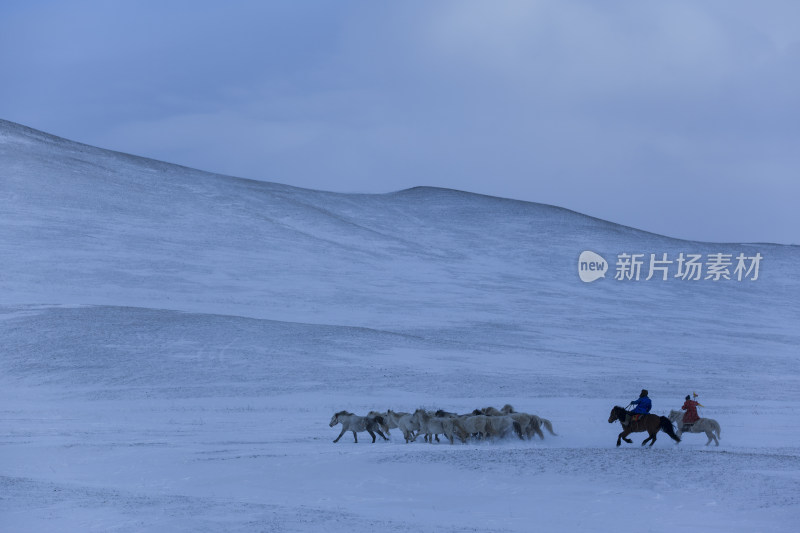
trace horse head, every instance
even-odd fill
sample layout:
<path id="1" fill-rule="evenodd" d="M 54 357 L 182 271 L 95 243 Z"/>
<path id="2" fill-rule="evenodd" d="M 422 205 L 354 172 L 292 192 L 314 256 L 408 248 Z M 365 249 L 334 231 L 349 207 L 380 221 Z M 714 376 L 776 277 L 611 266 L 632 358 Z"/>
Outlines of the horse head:
<path id="1" fill-rule="evenodd" d="M 338 421 L 339 416 L 347 415 L 351 415 L 353 414 L 345 410 L 344 410 L 334 414 L 330 422 L 329 426 L 332 427 L 339 423 L 339 419 Z"/>
<path id="2" fill-rule="evenodd" d="M 608 421 L 610 423 L 612 423 L 620 419 L 619 417 L 620 417 L 619 411 L 624 411 L 624 409 L 623 408 L 618 406 L 614 406 L 611 411 Z"/>

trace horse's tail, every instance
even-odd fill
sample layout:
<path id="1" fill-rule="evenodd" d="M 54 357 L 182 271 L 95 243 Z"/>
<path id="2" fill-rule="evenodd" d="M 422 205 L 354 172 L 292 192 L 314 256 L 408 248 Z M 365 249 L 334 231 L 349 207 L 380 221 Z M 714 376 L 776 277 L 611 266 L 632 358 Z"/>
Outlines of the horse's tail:
<path id="1" fill-rule="evenodd" d="M 673 424 L 667 417 L 661 415 L 660 420 L 660 427 L 662 431 L 663 431 L 674 440 L 679 443 L 682 440 L 675 434 Z"/>
<path id="2" fill-rule="evenodd" d="M 551 423 L 548 419 L 546 419 L 542 418 L 541 420 L 543 425 L 548 431 L 551 435 L 556 436 L 557 436 L 556 432 L 555 434 Z"/>
<path id="3" fill-rule="evenodd" d="M 522 427 L 520 423 L 514 419 L 513 424 L 513 428 L 516 435 L 522 440 L 524 439 L 522 432 Z"/>
<path id="4" fill-rule="evenodd" d="M 388 434 L 389 432 L 388 424 L 386 422 L 383 416 L 379 415 L 375 415 L 371 417 L 374 425 L 376 422 L 378 426 L 382 429 Z"/>
<path id="5" fill-rule="evenodd" d="M 721 439 L 720 431 L 721 433 L 721 428 L 717 421 L 712 419 L 711 421 L 712 423 L 712 430 L 715 432 L 718 439 Z"/>

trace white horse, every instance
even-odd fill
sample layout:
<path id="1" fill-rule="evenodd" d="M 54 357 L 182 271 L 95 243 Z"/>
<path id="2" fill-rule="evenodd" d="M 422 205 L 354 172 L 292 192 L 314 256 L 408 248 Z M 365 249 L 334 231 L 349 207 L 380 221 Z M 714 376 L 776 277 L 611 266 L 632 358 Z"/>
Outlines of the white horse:
<path id="1" fill-rule="evenodd" d="M 387 436 L 390 436 L 390 428 L 398 426 L 393 426 L 389 424 L 387 417 L 387 413 L 383 413 L 376 411 L 370 411 L 367 416 L 370 417 L 380 417 L 380 421 L 379 423 L 381 428 Z"/>
<path id="2" fill-rule="evenodd" d="M 708 438 L 707 445 L 714 441 L 716 446 L 719 446 L 720 433 L 721 429 L 719 424 L 716 420 L 708 418 L 700 418 L 686 430 L 690 433 L 705 433 Z M 684 414 L 682 411 L 671 410 L 668 418 L 671 422 L 676 423 L 678 427 L 677 434 L 680 437 L 682 433 L 682 422 Z"/>
<path id="3" fill-rule="evenodd" d="M 453 418 L 449 417 L 438 417 L 429 413 L 422 409 L 417 409 L 413 415 L 414 420 L 419 426 L 419 433 L 425 433 L 425 441 L 432 443 L 434 438 L 439 441 L 438 434 L 444 434 L 449 440 L 452 445 L 453 441 Z"/>
<path id="4" fill-rule="evenodd" d="M 403 412 L 395 412 L 391 410 L 387 410 L 386 417 L 387 424 L 391 427 L 396 427 L 401 430 L 407 443 L 411 442 L 415 440 L 415 432 L 420 429 L 418 424 L 412 414 Z"/>
<path id="5" fill-rule="evenodd" d="M 382 416 L 361 416 L 355 415 L 346 411 L 341 411 L 334 414 L 328 426 L 333 427 L 341 422 L 342 426 L 341 434 L 332 442 L 337 443 L 346 431 L 352 431 L 356 444 L 357 442 L 357 432 L 367 431 L 372 438 L 373 444 L 376 440 L 376 436 L 373 431 L 377 432 L 384 440 L 388 440 L 386 436 L 380 431 L 380 426 L 383 422 Z"/>
<path id="6" fill-rule="evenodd" d="M 558 436 L 554 432 L 551 421 L 543 418 L 536 415 L 525 413 L 516 412 L 511 405 L 507 404 L 500 410 L 504 414 L 513 417 L 522 427 L 525 431 L 528 439 L 532 438 L 534 434 L 539 436 L 543 441 L 544 435 L 541 429 L 543 425 L 552 436 Z"/>
<path id="7" fill-rule="evenodd" d="M 522 425 L 510 415 L 502 415 L 500 416 L 487 416 L 487 420 L 486 431 L 489 436 L 502 438 L 508 436 L 513 431 L 522 441 L 523 437 L 522 432 Z"/>
<path id="8" fill-rule="evenodd" d="M 454 430 L 456 434 L 463 443 L 470 437 L 476 434 L 479 439 L 485 439 L 488 435 L 487 427 L 489 416 L 480 414 L 482 415 L 464 415 L 453 419 Z"/>
<path id="9" fill-rule="evenodd" d="M 531 421 L 527 429 L 528 435 L 531 439 L 533 434 L 537 434 L 543 441 L 544 435 L 542 431 L 541 432 L 541 427 L 545 427 L 550 434 L 554 436 L 557 436 L 553 429 L 551 421 L 547 419 L 531 414 Z"/>

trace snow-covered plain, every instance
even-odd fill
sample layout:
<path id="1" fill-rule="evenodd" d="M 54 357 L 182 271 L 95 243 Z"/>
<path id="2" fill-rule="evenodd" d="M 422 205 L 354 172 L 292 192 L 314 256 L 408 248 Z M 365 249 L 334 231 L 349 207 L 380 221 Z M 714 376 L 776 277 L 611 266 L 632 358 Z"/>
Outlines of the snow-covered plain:
<path id="1" fill-rule="evenodd" d="M 384 195 L 336 194 L 221 176 L 77 144 L 0 120 L 0 472 L 0 530 L 5 531 L 534 531 L 795 531 L 800 514 L 800 246 L 687 242 L 643 232 L 555 207 L 432 188 L 417 188 Z M 506 403 L 551 419 L 559 436 L 543 440 L 466 444 L 406 444 L 397 430 L 388 442 L 371 443 L 364 433 L 357 444 L 327 424 L 334 411 L 411 410 L 421 406 L 460 411 Z M 577 257 L 585 249 L 614 259 L 618 253 L 762 253 L 758 281 L 615 281 L 612 276 L 586 285 L 577 276 Z M 689 435 L 677 446 L 661 432 L 654 448 L 614 444 L 621 427 L 607 423 L 610 407 L 635 399 L 641 388 L 649 388 L 657 414 L 679 408 L 687 392 L 698 391 L 705 415 L 722 424 L 721 446 L 706 448 L 704 435 Z"/>

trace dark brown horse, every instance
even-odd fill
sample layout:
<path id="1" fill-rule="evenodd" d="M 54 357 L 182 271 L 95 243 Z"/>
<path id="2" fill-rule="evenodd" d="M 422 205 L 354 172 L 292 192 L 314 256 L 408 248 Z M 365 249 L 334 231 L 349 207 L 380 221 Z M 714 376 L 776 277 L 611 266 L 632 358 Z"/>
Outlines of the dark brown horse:
<path id="1" fill-rule="evenodd" d="M 656 440 L 656 435 L 660 429 L 677 442 L 681 440 L 674 432 L 672 422 L 666 417 L 653 414 L 644 414 L 638 420 L 634 421 L 632 416 L 630 422 L 626 427 L 624 424 L 628 412 L 623 408 L 619 406 L 615 406 L 611 411 L 608 422 L 611 423 L 618 420 L 623 424 L 623 431 L 618 435 L 617 446 L 621 446 L 621 440 L 625 440 L 628 444 L 634 442 L 626 437 L 631 433 L 648 431 L 649 435 L 642 443 L 643 447 L 649 440 L 652 447 Z"/>

